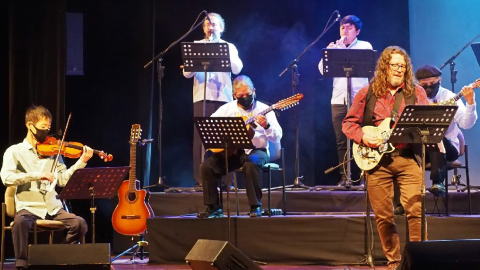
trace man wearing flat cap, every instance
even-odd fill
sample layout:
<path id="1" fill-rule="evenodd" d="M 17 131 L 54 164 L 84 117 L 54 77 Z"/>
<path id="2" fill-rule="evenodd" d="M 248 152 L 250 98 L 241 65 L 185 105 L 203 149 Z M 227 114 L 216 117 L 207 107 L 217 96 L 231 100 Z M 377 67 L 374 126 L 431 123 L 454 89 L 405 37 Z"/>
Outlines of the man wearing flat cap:
<path id="1" fill-rule="evenodd" d="M 477 117 L 475 98 L 473 88 L 469 86 L 465 86 L 462 90 L 467 105 L 464 104 L 460 98 L 457 102 L 458 109 L 453 120 L 445 134 L 443 141 L 443 146 L 439 144 L 440 152 L 431 151 L 426 157 L 431 163 L 431 171 L 430 178 L 432 182 L 431 192 L 436 195 L 441 195 L 446 192 L 443 184 L 446 174 L 447 161 L 453 161 L 457 159 L 459 155 L 459 141 L 457 137 L 460 131 L 459 127 L 463 129 L 469 129 L 475 124 Z M 419 83 L 425 90 L 430 104 L 443 102 L 453 98 L 456 95 L 451 91 L 441 86 L 442 77 L 441 76 L 442 72 L 435 66 L 426 64 L 416 71 L 415 76 Z"/>

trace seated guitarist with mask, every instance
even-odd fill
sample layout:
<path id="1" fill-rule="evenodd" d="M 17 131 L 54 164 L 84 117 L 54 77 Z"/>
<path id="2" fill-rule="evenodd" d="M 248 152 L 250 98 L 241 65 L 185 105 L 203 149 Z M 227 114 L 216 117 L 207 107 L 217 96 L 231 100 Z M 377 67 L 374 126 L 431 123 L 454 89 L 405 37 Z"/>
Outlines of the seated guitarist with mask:
<path id="1" fill-rule="evenodd" d="M 346 136 L 357 144 L 362 144 L 375 149 L 385 142 L 379 134 L 367 134 L 362 129 L 362 125 L 373 125 L 378 126 L 387 118 L 392 117 L 393 120 L 397 120 L 407 104 L 414 104 L 425 105 L 429 103 L 424 89 L 415 83 L 411 61 L 405 50 L 396 46 L 386 48 L 381 54 L 376 66 L 375 75 L 368 86 L 361 89 L 354 98 L 352 106 L 342 124 L 342 129 Z M 393 194 L 393 181 L 396 180 L 399 186 L 401 194 L 401 200 L 406 212 L 408 223 L 410 241 L 421 241 L 421 201 L 422 171 L 412 149 L 408 145 L 393 145 L 397 148 L 392 152 L 384 155 L 373 169 L 366 171 L 368 191 L 384 253 L 388 261 L 388 269 L 394 270 L 398 268 L 401 261 L 399 236 L 396 229 L 392 204 Z"/>
<path id="2" fill-rule="evenodd" d="M 442 195 L 446 191 L 443 182 L 446 176 L 447 161 L 455 161 L 459 156 L 459 141 L 457 136 L 460 131 L 459 127 L 463 129 L 470 129 L 475 124 L 477 117 L 475 98 L 472 87 L 464 87 L 461 92 L 467 103 L 466 107 L 461 99 L 455 101 L 458 108 L 453 120 L 445 134 L 443 141 L 443 149 L 440 151 L 429 151 L 425 161 L 431 163 L 431 171 L 430 178 L 432 181 L 432 187 L 428 190 L 436 195 Z M 439 103 L 447 101 L 455 96 L 453 92 L 441 86 L 442 72 L 436 67 L 428 64 L 421 67 L 416 71 L 415 76 L 419 83 L 425 90 L 430 103 Z"/>
<path id="3" fill-rule="evenodd" d="M 248 118 L 255 116 L 255 127 L 251 125 L 254 132 L 252 142 L 256 149 L 242 149 L 229 156 L 228 165 L 228 172 L 241 167 L 246 181 L 246 189 L 249 203 L 251 208 L 250 213 L 250 217 L 257 217 L 261 216 L 261 204 L 262 192 L 261 188 L 262 174 L 261 168 L 269 161 L 268 141 L 275 142 L 279 142 L 282 137 L 282 130 L 277 120 L 274 112 L 270 112 L 265 115 L 256 115 L 269 107 L 267 105 L 255 99 L 255 88 L 250 78 L 241 74 L 233 82 L 233 95 L 235 100 L 220 107 L 211 117 L 240 117 L 245 116 Z M 224 152 L 213 154 L 200 165 L 200 176 L 203 186 L 203 190 L 204 204 L 208 207 L 205 211 L 197 214 L 197 218 L 214 218 L 223 216 L 223 209 L 220 207 L 219 196 L 217 188 L 219 179 L 226 174 Z"/>

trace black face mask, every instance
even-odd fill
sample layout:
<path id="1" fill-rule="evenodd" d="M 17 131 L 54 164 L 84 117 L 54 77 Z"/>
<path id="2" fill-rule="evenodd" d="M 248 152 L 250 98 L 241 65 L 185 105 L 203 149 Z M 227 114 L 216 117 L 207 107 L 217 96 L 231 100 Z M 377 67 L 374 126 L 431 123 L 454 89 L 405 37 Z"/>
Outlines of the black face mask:
<path id="1" fill-rule="evenodd" d="M 438 81 L 438 82 L 429 86 L 425 86 L 423 87 L 425 90 L 428 98 L 434 98 L 437 94 L 439 89 L 440 83 L 440 81 Z"/>
<path id="2" fill-rule="evenodd" d="M 36 140 L 40 143 L 43 143 L 46 139 L 48 135 L 49 131 L 49 129 L 39 129 L 37 128 L 33 125 L 36 131 L 36 134 L 35 134 L 31 131 Z"/>
<path id="3" fill-rule="evenodd" d="M 254 97 L 253 93 L 247 96 L 248 97 L 237 98 L 237 102 L 244 108 L 248 109 L 249 108 L 253 105 Z"/>

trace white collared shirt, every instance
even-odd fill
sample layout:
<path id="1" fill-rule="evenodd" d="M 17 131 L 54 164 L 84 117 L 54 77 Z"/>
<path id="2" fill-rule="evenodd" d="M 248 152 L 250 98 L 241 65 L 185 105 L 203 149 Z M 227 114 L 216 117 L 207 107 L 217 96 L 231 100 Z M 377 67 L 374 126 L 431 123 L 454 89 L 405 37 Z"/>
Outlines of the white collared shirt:
<path id="1" fill-rule="evenodd" d="M 459 152 L 459 141 L 457 137 L 459 132 L 460 132 L 459 127 L 463 129 L 470 129 L 475 123 L 478 117 L 476 110 L 476 103 L 471 105 L 467 104 L 466 107 L 461 99 L 456 101 L 458 108 L 453 120 L 445 134 L 445 138 L 451 141 L 455 147 Z M 443 102 L 453 98 L 456 94 L 449 90 L 440 86 L 437 95 L 431 99 L 429 97 L 429 104 Z"/>
<path id="2" fill-rule="evenodd" d="M 206 77 L 206 94 L 205 99 L 215 101 L 229 102 L 233 100 L 232 91 L 232 87 L 231 72 L 207 72 Z M 204 100 L 204 86 L 205 76 L 204 72 L 187 72 L 183 71 L 183 75 L 187 78 L 190 78 L 194 76 L 193 95 L 193 103 Z M 217 42 L 226 42 L 229 46 L 230 61 L 232 72 L 235 74 L 239 74 L 243 67 L 243 63 L 239 57 L 237 48 L 232 44 L 221 39 Z M 204 39 L 196 42 L 211 42 Z"/>
<path id="3" fill-rule="evenodd" d="M 3 162 L 0 174 L 2 181 L 5 186 L 16 186 L 15 199 L 16 212 L 24 209 L 45 220 L 46 214 L 55 215 L 62 206 L 61 201 L 56 198 L 57 194 L 53 186 L 46 180 L 41 180 L 41 172 L 49 172 L 54 162 L 54 157 L 44 158 L 39 158 L 36 151 L 26 139 L 22 142 L 11 146 L 5 151 L 3 158 Z M 87 165 L 79 159 L 76 163 L 67 170 L 66 166 L 63 164 L 63 160 L 60 158 L 56 169 L 57 173 L 57 185 L 64 186 L 76 169 L 84 168 Z M 47 187 L 42 192 L 42 185 Z"/>
<path id="4" fill-rule="evenodd" d="M 334 77 L 333 80 L 333 89 L 332 93 L 331 104 L 347 104 L 347 79 L 344 77 Z M 368 84 L 368 78 L 351 78 L 351 102 L 352 102 L 357 92 L 362 88 Z M 373 49 L 372 45 L 369 42 L 356 39 L 346 49 Z M 323 76 L 323 59 L 321 59 L 318 66 L 320 72 Z"/>
<path id="5" fill-rule="evenodd" d="M 275 143 L 279 143 L 283 135 L 282 130 L 273 111 L 271 111 L 265 115 L 270 126 L 268 129 L 264 129 L 264 128 L 257 124 L 255 128 L 251 127 L 255 132 L 252 141 L 253 145 L 257 148 L 266 148 L 269 156 L 268 141 Z M 267 109 L 269 106 L 259 101 L 255 101 L 251 109 L 245 110 L 239 107 L 236 100 L 233 101 L 228 103 L 221 106 L 216 112 L 211 115 L 213 117 L 239 117 L 244 116 L 248 118 L 252 117 Z M 253 149 L 245 149 L 245 153 L 249 154 Z"/>

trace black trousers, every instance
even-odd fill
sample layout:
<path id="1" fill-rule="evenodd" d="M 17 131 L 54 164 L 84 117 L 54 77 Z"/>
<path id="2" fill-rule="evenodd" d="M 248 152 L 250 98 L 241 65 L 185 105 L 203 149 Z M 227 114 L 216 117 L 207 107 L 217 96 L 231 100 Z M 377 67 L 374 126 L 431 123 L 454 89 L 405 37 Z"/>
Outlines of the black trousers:
<path id="1" fill-rule="evenodd" d="M 432 181 L 432 185 L 435 184 L 443 183 L 447 173 L 447 161 L 455 161 L 459 157 L 459 153 L 452 143 L 447 139 L 443 137 L 443 142 L 445 149 L 445 154 L 437 151 L 433 151 L 429 152 L 426 156 L 426 162 L 431 164 L 430 174 L 430 178 Z"/>
<path id="2" fill-rule="evenodd" d="M 193 146 L 193 171 L 194 179 L 200 183 L 201 182 L 200 173 L 200 165 L 202 162 L 202 142 L 198 133 L 194 125 Z M 225 102 L 206 100 L 206 117 L 210 116 L 221 106 L 225 104 Z M 203 117 L 203 101 L 199 101 L 194 103 L 194 117 Z"/>
<path id="3" fill-rule="evenodd" d="M 33 227 L 34 223 L 39 217 L 26 210 L 21 210 L 14 216 L 14 224 L 12 228 L 12 235 L 17 268 L 18 267 L 28 267 L 28 253 L 27 255 L 28 247 L 28 238 L 29 232 Z M 56 220 L 63 223 L 68 231 L 66 236 L 63 241 L 64 244 L 75 244 L 81 241 L 88 229 L 86 222 L 83 218 L 67 212 L 62 208 L 56 215 L 52 216 L 47 215 L 46 220 Z"/>
<path id="4" fill-rule="evenodd" d="M 335 134 L 336 140 L 336 145 L 338 157 L 338 164 L 344 162 L 346 152 L 347 148 L 347 138 L 342 131 L 342 122 L 347 114 L 347 105 L 335 104 L 331 104 L 332 118 L 332 122 Z M 342 176 L 346 175 L 343 169 L 340 169 L 340 175 Z"/>
<path id="5" fill-rule="evenodd" d="M 242 167 L 242 171 L 245 176 L 248 201 L 251 206 L 261 206 L 262 190 L 261 191 L 262 181 L 262 172 L 261 168 L 270 161 L 265 149 L 256 149 L 251 151 L 248 155 L 242 150 L 237 151 L 237 153 L 228 157 L 228 172 Z M 219 179 L 226 174 L 225 165 L 225 157 L 223 152 L 213 155 L 205 160 L 200 167 L 200 175 L 202 180 L 204 203 L 206 205 L 220 205 L 218 190 L 217 190 Z"/>

